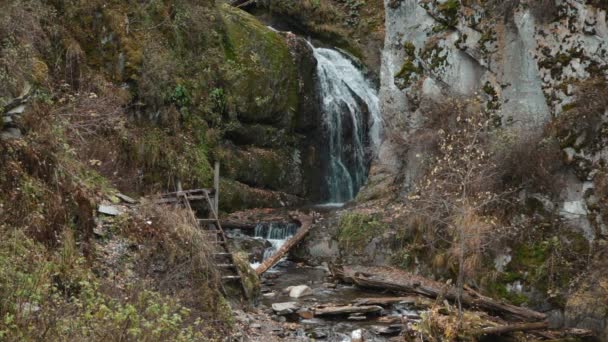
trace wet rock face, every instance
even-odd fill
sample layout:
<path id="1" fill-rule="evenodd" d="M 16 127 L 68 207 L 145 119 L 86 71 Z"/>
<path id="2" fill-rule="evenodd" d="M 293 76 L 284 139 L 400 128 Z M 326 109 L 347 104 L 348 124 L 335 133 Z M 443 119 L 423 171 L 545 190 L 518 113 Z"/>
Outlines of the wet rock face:
<path id="1" fill-rule="evenodd" d="M 262 206 L 269 207 L 285 206 L 296 202 L 293 198 L 316 200 L 319 196 L 321 176 L 319 172 L 323 147 L 319 139 L 321 120 L 318 94 L 316 90 L 316 61 L 308 44 L 304 39 L 290 33 L 282 33 L 265 26 L 251 15 L 228 6 L 222 6 L 222 16 L 226 27 L 227 57 L 242 65 L 245 74 L 230 81 L 229 93 L 237 99 L 236 115 L 226 127 L 225 141 L 218 150 L 218 157 L 222 164 L 222 174 L 232 180 L 232 186 L 226 190 L 238 187 L 266 192 L 270 200 L 249 200 L 250 196 L 235 194 L 221 204 L 223 210 L 228 211 Z"/>
<path id="2" fill-rule="evenodd" d="M 372 164 L 371 188 L 380 193 L 387 185 L 386 178 L 394 180 L 403 165 L 412 170 L 417 161 L 413 158 L 396 156 L 402 148 L 394 137 L 406 138 L 423 119 L 416 107 L 423 98 L 440 99 L 450 94 L 480 97 L 490 111 L 500 119 L 502 126 L 516 129 L 540 127 L 554 115 L 558 115 L 573 102 L 572 90 L 577 81 L 604 74 L 608 67 L 608 30 L 606 26 L 606 10 L 596 5 L 572 0 L 553 3 L 552 8 L 540 8 L 536 1 L 521 1 L 518 7 L 493 6 L 477 2 L 462 5 L 461 1 L 411 0 L 386 0 L 386 37 L 384 49 L 380 93 L 384 118 L 390 130 L 380 150 L 380 162 Z"/>

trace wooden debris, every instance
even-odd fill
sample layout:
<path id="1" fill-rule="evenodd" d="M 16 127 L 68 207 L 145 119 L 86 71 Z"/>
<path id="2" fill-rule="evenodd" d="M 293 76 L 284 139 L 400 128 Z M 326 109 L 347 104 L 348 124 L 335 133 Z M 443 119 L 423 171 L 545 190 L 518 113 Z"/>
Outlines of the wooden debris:
<path id="1" fill-rule="evenodd" d="M 117 193 L 116 196 L 117 197 L 123 201 L 129 204 L 136 204 L 137 202 L 138 201 L 128 196 L 121 193 Z"/>
<path id="2" fill-rule="evenodd" d="M 524 323 L 516 324 L 512 324 L 493 327 L 486 328 L 482 329 L 475 334 L 479 336 L 486 335 L 499 335 L 514 332 L 520 332 L 538 330 L 543 330 L 548 328 L 549 324 L 545 320 L 545 322 Z"/>
<path id="3" fill-rule="evenodd" d="M 432 305 L 432 301 L 423 297 L 417 296 L 408 296 L 406 297 L 390 297 L 368 298 L 362 298 L 358 299 L 353 302 L 354 305 L 374 305 L 387 306 L 400 303 L 413 305 L 416 307 L 427 307 Z"/>
<path id="4" fill-rule="evenodd" d="M 283 246 L 270 257 L 265 260 L 256 270 L 257 275 L 261 275 L 262 274 L 272 267 L 282 259 L 284 255 L 288 253 L 290 249 L 297 245 L 300 241 L 304 238 L 311 228 L 314 220 L 313 215 L 301 215 L 296 219 L 300 221 L 301 225 L 296 234 L 292 238 L 285 242 Z"/>
<path id="5" fill-rule="evenodd" d="M 447 299 L 451 301 L 455 301 L 457 297 L 457 289 L 453 286 L 438 282 L 391 267 L 374 267 L 352 266 L 345 266 L 343 267 L 333 267 L 332 272 L 335 277 L 362 287 L 386 290 L 402 293 L 418 294 L 431 298 L 436 298 L 443 295 Z M 529 321 L 540 321 L 546 319 L 546 315 L 542 313 L 526 308 L 504 303 L 482 295 L 475 291 L 469 288 L 464 288 L 461 300 L 463 304 L 469 307 L 475 307 L 504 316 L 510 319 Z"/>
<path id="6" fill-rule="evenodd" d="M 373 313 L 382 311 L 382 307 L 373 305 L 375 306 L 328 306 L 318 307 L 314 309 L 315 316 L 334 315 L 343 315 L 352 314 L 359 313 L 357 314 L 369 313 Z"/>

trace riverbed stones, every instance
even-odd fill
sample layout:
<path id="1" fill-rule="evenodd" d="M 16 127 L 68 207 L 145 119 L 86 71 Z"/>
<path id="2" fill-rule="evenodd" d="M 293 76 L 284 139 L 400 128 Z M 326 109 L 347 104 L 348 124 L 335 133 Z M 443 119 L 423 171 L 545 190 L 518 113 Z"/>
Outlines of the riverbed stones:
<path id="1" fill-rule="evenodd" d="M 272 309 L 279 315 L 285 315 L 290 314 L 295 312 L 299 309 L 299 305 L 295 302 L 284 302 L 282 303 L 273 303 L 272 305 Z"/>
<path id="2" fill-rule="evenodd" d="M 310 319 L 314 318 L 314 313 L 308 309 L 306 309 L 304 308 L 297 311 L 297 313 L 301 318 L 306 319 Z"/>
<path id="3" fill-rule="evenodd" d="M 313 291 L 312 290 L 309 286 L 305 285 L 298 285 L 300 286 L 295 286 L 290 288 L 289 292 L 289 296 L 292 298 L 299 298 L 301 297 L 313 295 Z"/>

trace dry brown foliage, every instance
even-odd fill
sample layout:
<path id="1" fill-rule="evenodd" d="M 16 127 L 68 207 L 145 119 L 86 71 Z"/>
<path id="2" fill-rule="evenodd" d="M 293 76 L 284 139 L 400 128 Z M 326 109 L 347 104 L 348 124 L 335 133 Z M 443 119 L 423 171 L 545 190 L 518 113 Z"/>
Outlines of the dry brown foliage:
<path id="1" fill-rule="evenodd" d="M 545 192 L 557 196 L 561 190 L 561 184 L 556 175 L 563 167 L 563 154 L 556 139 L 545 137 L 542 132 L 526 131 L 519 131 L 516 135 L 510 134 L 500 137 L 494 148 L 494 161 L 499 171 L 500 182 L 498 186 L 504 188 L 526 188 L 535 191 Z"/>
<path id="2" fill-rule="evenodd" d="M 191 288 L 195 291 L 202 283 L 214 288 L 218 286 L 218 274 L 213 260 L 214 245 L 210 243 L 208 235 L 201 230 L 188 210 L 176 207 L 155 205 L 152 201 L 144 201 L 140 206 L 138 212 L 139 219 L 128 226 L 127 234 L 146 246 L 144 249 L 146 254 L 142 259 L 143 264 L 140 270 L 154 277 L 159 277 L 153 274 L 153 270 L 161 270 L 161 276 L 157 283 L 158 288 L 162 290 Z"/>

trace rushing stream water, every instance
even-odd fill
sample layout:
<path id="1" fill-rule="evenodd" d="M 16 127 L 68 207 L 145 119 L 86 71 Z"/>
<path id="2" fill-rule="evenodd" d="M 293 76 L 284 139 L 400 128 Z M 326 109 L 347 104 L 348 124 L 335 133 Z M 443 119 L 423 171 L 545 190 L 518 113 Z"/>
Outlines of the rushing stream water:
<path id="1" fill-rule="evenodd" d="M 319 89 L 322 101 L 322 109 L 324 113 L 324 123 L 328 137 L 329 160 L 326 178 L 329 195 L 329 202 L 342 203 L 353 199 L 366 180 L 371 151 L 375 151 L 380 141 L 381 129 L 381 120 L 377 92 L 351 60 L 336 50 L 313 47 L 315 57 L 317 61 L 317 72 L 319 80 Z"/>

